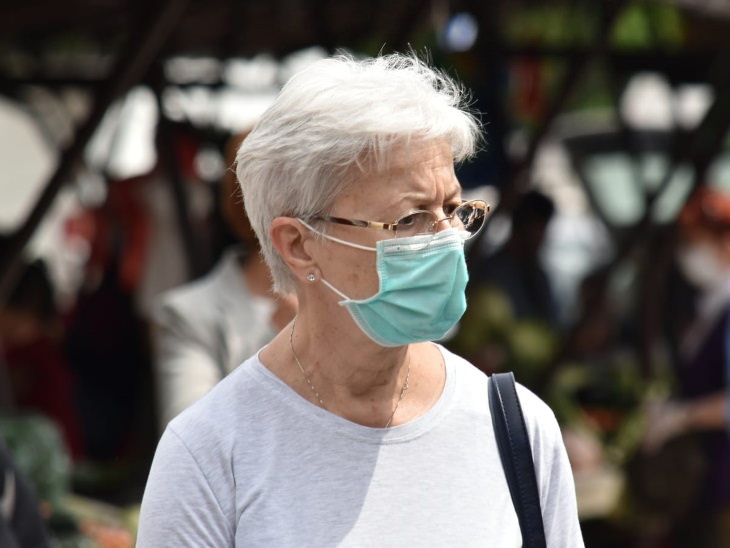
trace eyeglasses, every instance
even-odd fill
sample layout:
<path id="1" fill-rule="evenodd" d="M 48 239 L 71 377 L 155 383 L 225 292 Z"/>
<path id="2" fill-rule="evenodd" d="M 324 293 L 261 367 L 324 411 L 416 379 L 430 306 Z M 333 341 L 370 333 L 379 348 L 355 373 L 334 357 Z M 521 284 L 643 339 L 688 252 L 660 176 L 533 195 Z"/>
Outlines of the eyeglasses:
<path id="1" fill-rule="evenodd" d="M 466 231 L 469 239 L 477 234 L 484 225 L 487 214 L 490 210 L 490 206 L 482 200 L 471 200 L 463 202 L 445 217 L 439 218 L 433 211 L 423 210 L 416 210 L 409 213 L 391 223 L 350 219 L 328 216 L 317 216 L 312 219 L 350 226 L 366 228 L 375 228 L 394 232 L 395 237 L 405 237 L 428 234 L 434 235 L 440 222 L 448 221 L 451 227 Z"/>

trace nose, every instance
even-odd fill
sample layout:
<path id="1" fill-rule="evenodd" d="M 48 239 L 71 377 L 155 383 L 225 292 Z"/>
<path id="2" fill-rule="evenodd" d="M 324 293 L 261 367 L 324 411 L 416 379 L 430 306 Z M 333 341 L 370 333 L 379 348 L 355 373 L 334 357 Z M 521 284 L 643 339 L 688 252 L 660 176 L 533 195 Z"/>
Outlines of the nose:
<path id="1" fill-rule="evenodd" d="M 447 229 L 452 228 L 452 223 L 453 221 L 451 217 L 447 216 L 440 218 L 436 221 L 435 226 L 435 232 L 439 232 Z"/>
<path id="2" fill-rule="evenodd" d="M 434 218 L 434 233 L 451 228 L 452 228 L 453 216 L 448 216 L 443 209 L 444 208 L 440 208 L 433 212 Z"/>

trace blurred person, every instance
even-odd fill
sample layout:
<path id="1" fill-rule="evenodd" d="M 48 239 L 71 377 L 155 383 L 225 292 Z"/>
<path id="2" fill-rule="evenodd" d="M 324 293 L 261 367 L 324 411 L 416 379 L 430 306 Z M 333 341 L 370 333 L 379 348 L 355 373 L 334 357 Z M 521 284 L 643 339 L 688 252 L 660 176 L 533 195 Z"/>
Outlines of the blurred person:
<path id="1" fill-rule="evenodd" d="M 519 320 L 527 319 L 544 321 L 547 325 L 556 326 L 558 316 L 556 303 L 548 276 L 540 262 L 540 252 L 544 242 L 547 228 L 555 212 L 555 207 L 552 199 L 536 190 L 530 190 L 521 196 L 511 214 L 511 232 L 505 244 L 476 267 L 473 283 L 477 285 L 487 284 L 503 292 L 509 301 L 514 317 Z"/>
<path id="2" fill-rule="evenodd" d="M 197 130 L 188 124 L 165 120 L 158 123 L 155 138 L 157 162 L 150 172 L 136 179 L 136 194 L 145 211 L 149 232 L 140 264 L 139 279 L 135 288 L 135 304 L 140 315 L 147 321 L 152 321 L 160 293 L 188 282 L 208 269 L 215 258 L 210 245 L 205 245 L 212 240 L 210 217 L 215 201 L 208 184 L 202 180 L 196 162 L 201 146 L 201 140 Z M 186 221 L 192 234 L 185 238 L 180 225 L 180 203 L 174 198 L 176 185 L 181 186 L 185 196 Z"/>
<path id="3" fill-rule="evenodd" d="M 701 188 L 686 204 L 679 217 L 679 244 L 677 258 L 681 272 L 698 291 L 695 316 L 680 340 L 680 361 L 677 373 L 679 393 L 677 399 L 651 402 L 647 410 L 647 423 L 643 443 L 645 451 L 652 453 L 662 448 L 668 441 L 690 433 L 699 433 L 706 460 L 706 475 L 695 516 L 701 516 L 703 523 L 696 523 L 698 530 L 703 528 L 708 538 L 704 541 L 699 538 L 693 540 L 695 546 L 725 546 L 730 544 L 730 438 L 728 431 L 730 424 L 730 400 L 728 396 L 730 373 L 730 194 L 710 188 Z"/>
<path id="4" fill-rule="evenodd" d="M 23 413 L 40 413 L 53 421 L 61 432 L 69 452 L 77 459 L 83 452 L 79 415 L 75 400 L 75 379 L 63 348 L 63 329 L 61 317 L 56 307 L 54 289 L 45 263 L 41 258 L 27 264 L 5 303 L 0 305 L 0 357 L 7 372 L 13 411 Z"/>
<path id="5" fill-rule="evenodd" d="M 141 508 L 138 546 L 320 546 L 349 545 L 520 546 L 521 534 L 497 450 L 489 407 L 486 375 L 434 342 L 453 327 L 465 310 L 466 267 L 463 243 L 482 228 L 489 207 L 483 201 L 463 201 L 453 164 L 474 154 L 480 125 L 465 108 L 463 91 L 456 83 L 412 56 L 392 55 L 359 61 L 344 55 L 319 61 L 292 77 L 237 152 L 237 171 L 246 207 L 279 294 L 298 294 L 297 317 L 268 344 L 168 425 L 157 448 Z M 557 423 L 550 409 L 532 393 L 518 386 L 532 447 L 548 546 L 582 546 L 572 477 Z"/>
<path id="6" fill-rule="evenodd" d="M 152 349 L 149 330 L 156 300 L 162 292 L 190 280 L 185 247 L 177 217 L 178 209 L 172 189 L 177 178 L 187 198 L 187 218 L 195 235 L 194 245 L 208 240 L 209 189 L 198 174 L 195 164 L 200 145 L 198 136 L 190 125 L 163 120 L 156 126 L 154 138 L 155 161 L 146 172 L 132 176 L 115 177 L 115 162 L 111 162 L 106 197 L 98 206 L 80 212 L 68 220 L 66 228 L 68 235 L 87 242 L 90 254 L 84 266 L 83 281 L 70 317 L 67 347 L 79 380 L 79 405 L 82 411 L 84 436 L 90 459 L 97 461 L 120 460 L 126 463 L 134 463 L 151 457 L 158 435 Z M 208 246 L 193 245 L 197 266 L 209 265 Z"/>
<path id="7" fill-rule="evenodd" d="M 553 200 L 536 190 L 530 190 L 519 198 L 511 214 L 511 232 L 505 243 L 485 259 L 470 265 L 473 274 L 468 290 L 470 306 L 459 325 L 458 330 L 446 344 L 487 374 L 506 370 L 513 371 L 517 379 L 529 388 L 536 388 L 543 371 L 556 352 L 559 342 L 557 329 L 558 309 L 547 273 L 541 264 L 540 251 L 543 245 L 548 225 L 554 214 Z"/>
<path id="8" fill-rule="evenodd" d="M 135 298 L 140 286 L 146 258 L 149 254 L 150 222 L 145 205 L 139 196 L 139 189 L 145 182 L 144 178 L 108 180 L 108 193 L 103 203 L 82 212 L 68 221 L 67 231 L 87 240 L 89 248 L 88 258 L 83 267 L 81 283 L 68 314 L 64 346 L 75 375 L 77 384 L 77 398 L 86 457 L 93 462 L 129 461 L 130 452 L 137 449 L 141 440 L 153 438 L 147 431 L 142 437 L 142 425 L 154 423 L 154 416 L 141 420 L 137 419 L 149 410 L 152 397 L 145 393 L 151 371 L 146 324 L 135 304 Z"/>
<path id="9" fill-rule="evenodd" d="M 291 320 L 295 313 L 296 302 L 292 296 L 277 296 L 272 293 L 270 272 L 259 252 L 258 244 L 243 207 L 240 189 L 230 168 L 224 176 L 219 195 L 220 208 L 225 224 L 239 243 L 226 250 L 218 264 L 203 278 L 167 291 L 160 296 L 155 316 L 154 334 L 155 342 L 155 364 L 158 388 L 158 410 L 162 430 L 171 419 L 210 390 L 213 386 L 266 343 Z M 228 166 L 233 163 L 237 146 L 245 138 L 245 134 L 231 138 L 227 147 Z"/>

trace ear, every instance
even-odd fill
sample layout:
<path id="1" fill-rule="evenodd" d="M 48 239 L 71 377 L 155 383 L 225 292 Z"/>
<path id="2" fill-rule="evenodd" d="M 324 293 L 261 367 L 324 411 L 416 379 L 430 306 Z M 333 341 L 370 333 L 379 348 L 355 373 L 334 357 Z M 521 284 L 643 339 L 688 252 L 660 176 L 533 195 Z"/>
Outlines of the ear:
<path id="1" fill-rule="evenodd" d="M 296 219 L 291 217 L 277 217 L 272 222 L 270 229 L 270 240 L 284 262 L 288 265 L 295 277 L 302 281 L 306 281 L 306 276 L 313 273 L 318 276 L 319 270 L 315 259 L 309 251 L 310 247 L 309 241 L 313 239 L 309 230 Z"/>

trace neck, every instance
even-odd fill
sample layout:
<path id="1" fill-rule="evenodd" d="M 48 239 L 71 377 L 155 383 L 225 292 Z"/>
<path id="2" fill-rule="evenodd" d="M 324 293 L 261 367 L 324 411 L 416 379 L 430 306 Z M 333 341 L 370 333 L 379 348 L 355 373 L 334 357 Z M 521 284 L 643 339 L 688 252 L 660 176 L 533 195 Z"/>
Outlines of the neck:
<path id="1" fill-rule="evenodd" d="M 362 333 L 344 308 L 330 309 L 321 304 L 321 297 L 308 300 L 309 294 L 299 292 L 299 313 L 293 333 L 291 323 L 260 353 L 261 360 L 268 368 L 301 396 L 312 403 L 353 422 L 366 426 L 382 428 L 390 421 L 390 426 L 395 426 L 413 419 L 427 410 L 436 402 L 442 391 L 445 378 L 445 372 L 440 351 L 432 343 L 420 343 L 397 347 L 381 347 Z M 304 373 L 299 369 L 290 345 L 290 337 Z M 407 375 L 409 386 L 401 399 L 401 394 Z"/>
<path id="2" fill-rule="evenodd" d="M 370 400 L 390 397 L 394 389 L 400 390 L 400 377 L 404 376 L 410 346 L 394 347 L 383 347 L 373 342 L 363 334 L 353 330 L 343 330 L 332 324 L 328 330 L 323 330 L 320 325 L 314 330 L 316 320 L 309 321 L 304 316 L 299 318 L 294 327 L 292 342 L 307 374 L 315 385 L 319 383 L 323 392 L 330 392 L 335 399 L 365 399 Z"/>
<path id="3" fill-rule="evenodd" d="M 315 399 L 323 408 L 327 409 L 327 405 L 323 400 L 321 396 L 301 362 L 294 345 L 294 336 L 297 317 L 295 317 L 291 325 L 289 340 L 291 351 L 298 368 L 311 391 Z M 389 414 L 388 419 L 384 426 L 386 428 L 390 426 L 399 406 L 409 387 L 409 383 L 411 368 L 411 357 L 406 350 L 405 378 L 402 382 L 398 397 L 391 413 Z M 351 385 L 345 384 L 340 386 L 340 390 L 345 397 L 350 406 L 360 398 L 361 394 L 354 393 L 351 389 Z M 374 407 L 370 412 L 374 421 L 378 413 Z M 368 399 L 371 406 L 378 399 L 371 396 Z M 388 386 L 387 380 L 381 385 L 387 392 Z M 402 375 L 397 373 L 393 376 L 397 378 Z M 333 388 L 338 388 L 337 384 L 333 383 Z M 333 390 L 333 395 L 337 395 L 337 390 Z M 324 375 L 321 380 L 325 380 Z M 371 385 L 369 389 L 374 388 Z"/>
<path id="4" fill-rule="evenodd" d="M 385 348 L 368 341 L 357 345 L 344 343 L 345 334 L 334 332 L 328 337 L 322 337 L 327 330 L 310 328 L 315 324 L 304 317 L 296 319 L 289 328 L 291 356 L 296 364 L 296 373 L 302 375 L 298 381 L 299 393 L 314 403 L 353 422 L 373 427 L 386 427 L 403 422 L 402 401 L 410 396 L 411 372 L 417 368 L 410 347 Z"/>

